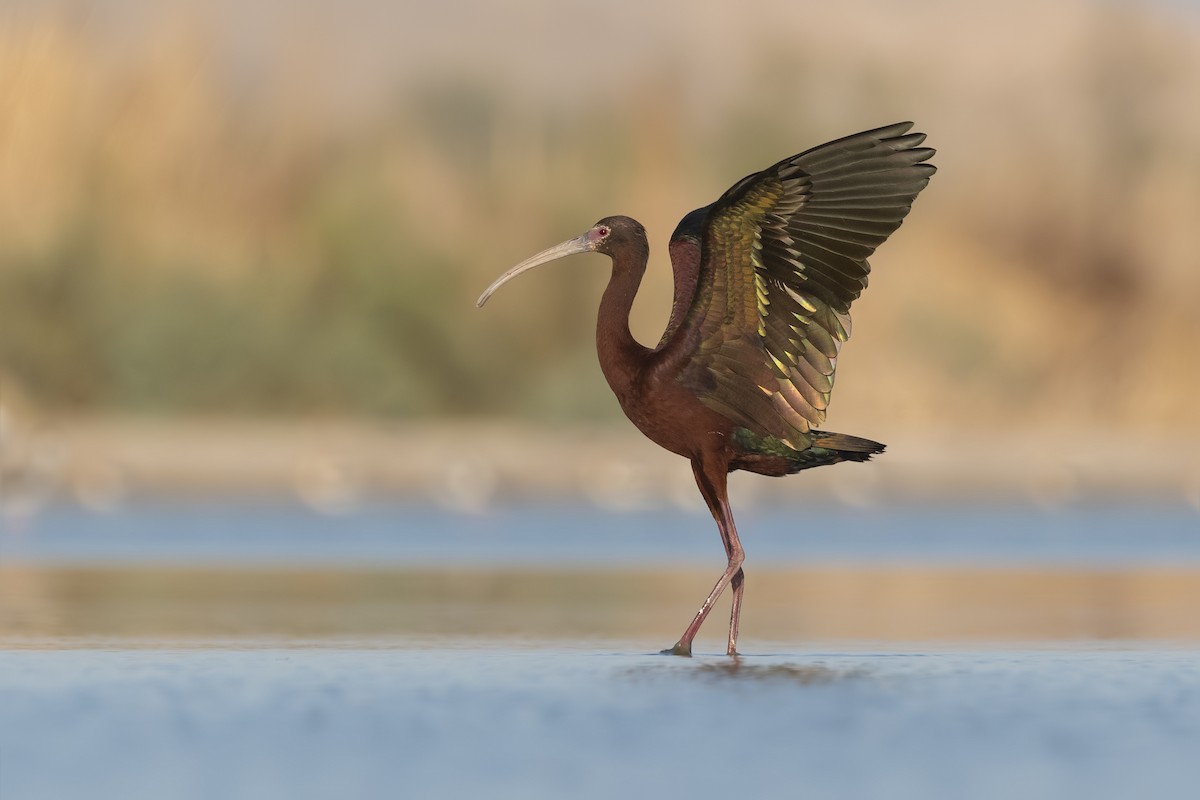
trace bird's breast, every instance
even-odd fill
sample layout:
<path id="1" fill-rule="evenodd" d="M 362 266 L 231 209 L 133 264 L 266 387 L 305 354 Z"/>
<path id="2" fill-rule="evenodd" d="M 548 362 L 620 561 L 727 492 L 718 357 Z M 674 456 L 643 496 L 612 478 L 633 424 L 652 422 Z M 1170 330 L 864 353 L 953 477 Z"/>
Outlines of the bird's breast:
<path id="1" fill-rule="evenodd" d="M 703 404 L 695 395 L 673 380 L 662 380 L 650 373 L 633 379 L 625 391 L 617 392 L 618 400 L 626 416 L 647 438 L 669 451 L 688 458 L 698 455 L 714 437 L 727 437 L 730 431 L 730 423 Z"/>

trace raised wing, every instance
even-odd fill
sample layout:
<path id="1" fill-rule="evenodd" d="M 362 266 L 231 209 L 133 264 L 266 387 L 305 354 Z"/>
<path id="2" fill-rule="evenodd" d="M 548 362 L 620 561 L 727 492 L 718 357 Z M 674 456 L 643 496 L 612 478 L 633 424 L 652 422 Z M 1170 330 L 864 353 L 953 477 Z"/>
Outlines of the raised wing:
<path id="1" fill-rule="evenodd" d="M 918 146 L 926 139 L 906 122 L 849 136 L 796 155 L 738 182 L 711 207 L 704 224 L 701 261 L 695 300 L 679 331 L 680 342 L 692 350 L 678 378 L 713 409 L 755 433 L 774 436 L 795 449 L 804 449 L 803 434 L 824 422 L 840 347 L 850 336 L 849 307 L 867 285 L 870 255 L 899 226 L 936 168 L 926 162 L 935 150 Z"/>

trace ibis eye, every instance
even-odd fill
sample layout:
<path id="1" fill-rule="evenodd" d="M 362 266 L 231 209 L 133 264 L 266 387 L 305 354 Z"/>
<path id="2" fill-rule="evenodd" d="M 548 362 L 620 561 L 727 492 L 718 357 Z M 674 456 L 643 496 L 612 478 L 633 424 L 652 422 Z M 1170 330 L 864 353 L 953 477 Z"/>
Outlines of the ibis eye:
<path id="1" fill-rule="evenodd" d="M 597 229 L 598 236 L 603 237 L 607 237 L 611 230 L 607 227 L 602 226 Z"/>

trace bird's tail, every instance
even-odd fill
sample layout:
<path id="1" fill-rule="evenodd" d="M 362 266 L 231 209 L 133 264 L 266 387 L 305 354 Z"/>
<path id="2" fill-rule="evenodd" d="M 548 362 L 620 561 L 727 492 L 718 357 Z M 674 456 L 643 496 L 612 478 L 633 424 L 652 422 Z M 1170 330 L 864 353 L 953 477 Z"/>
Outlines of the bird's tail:
<path id="1" fill-rule="evenodd" d="M 885 445 L 871 440 L 844 434 L 814 431 L 815 437 L 812 446 L 834 451 L 842 456 L 843 460 L 862 461 L 868 460 L 874 455 L 884 452 Z"/>
<path id="2" fill-rule="evenodd" d="M 804 451 L 796 452 L 794 457 L 789 459 L 792 463 L 791 472 L 797 472 L 804 469 L 847 461 L 863 462 L 870 460 L 872 456 L 882 453 L 885 449 L 885 445 L 868 439 L 837 433 L 818 431 L 812 431 L 813 438 L 811 446 Z"/>

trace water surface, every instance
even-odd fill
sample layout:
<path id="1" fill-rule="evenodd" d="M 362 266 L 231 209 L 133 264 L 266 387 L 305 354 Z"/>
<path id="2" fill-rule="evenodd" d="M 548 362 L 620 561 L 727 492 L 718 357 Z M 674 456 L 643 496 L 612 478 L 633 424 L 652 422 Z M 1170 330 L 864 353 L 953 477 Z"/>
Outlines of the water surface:
<path id="1" fill-rule="evenodd" d="M 547 506 L 503 508 L 480 514 L 457 513 L 430 506 L 369 505 L 341 515 L 319 514 L 297 504 L 248 503 L 234 504 L 134 504 L 104 514 L 58 505 L 28 520 L 0 520 L 0 561 L 224 564 L 239 563 L 552 565 L 714 564 L 721 560 L 722 550 L 714 523 L 707 514 L 668 510 L 615 513 L 584 506 Z M 854 561 L 977 564 L 1011 563 L 1200 565 L 1200 511 L 1183 503 L 1176 505 L 1069 506 L 1052 510 L 1010 505 L 841 507 L 738 507 L 739 529 L 750 563 Z"/>
<path id="2" fill-rule="evenodd" d="M 0 652 L 0 795 L 9 800 L 87 798 L 309 798 L 482 797 L 499 798 L 723 797 L 1054 798 L 1188 797 L 1195 789 L 1200 748 L 1200 670 L 1197 650 L 1107 649 L 897 652 L 793 651 L 745 658 L 737 666 L 720 657 L 684 659 L 561 645 L 555 647 L 98 651 L 94 650 Z"/>
<path id="3" fill-rule="evenodd" d="M 332 518 L 289 506 L 132 506 L 104 516 L 63 507 L 0 532 L 0 796 L 3 800 L 378 797 L 600 798 L 621 797 L 1072 798 L 1191 797 L 1200 772 L 1200 516 L 1187 507 L 1070 508 L 1051 513 L 1018 507 L 777 510 L 742 515 L 748 574 L 741 660 L 721 656 L 727 605 L 717 607 L 690 660 L 663 656 L 719 573 L 724 561 L 711 519 L 681 512 L 603 513 L 581 508 L 513 509 L 473 517 L 427 508 L 373 507 Z"/>

